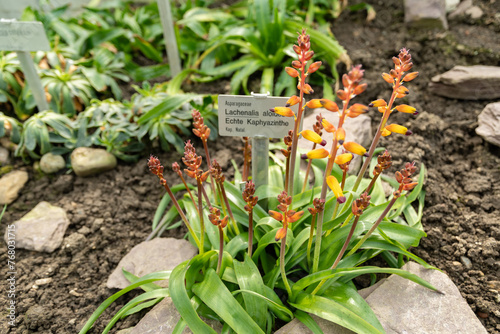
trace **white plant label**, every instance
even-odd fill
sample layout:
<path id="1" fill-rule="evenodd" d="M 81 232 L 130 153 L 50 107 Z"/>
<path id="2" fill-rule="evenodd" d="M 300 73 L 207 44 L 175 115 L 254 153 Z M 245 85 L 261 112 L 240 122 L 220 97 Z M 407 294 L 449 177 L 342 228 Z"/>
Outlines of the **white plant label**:
<path id="1" fill-rule="evenodd" d="M 232 136 L 247 137 L 262 136 L 270 138 L 282 138 L 288 134 L 288 131 L 293 129 L 294 125 L 294 118 L 281 116 L 269 110 L 276 107 L 284 107 L 289 97 L 276 97 L 255 95 L 253 96 L 231 95 L 218 95 L 218 102 L 219 134 L 223 136 Z M 294 105 L 291 109 L 297 114 L 298 105 Z"/>
<path id="2" fill-rule="evenodd" d="M 50 45 L 48 40 L 42 22 L 21 22 L 6 20 L 0 20 L 0 50 L 11 51 L 21 51 L 25 52 L 36 51 L 50 51 Z"/>

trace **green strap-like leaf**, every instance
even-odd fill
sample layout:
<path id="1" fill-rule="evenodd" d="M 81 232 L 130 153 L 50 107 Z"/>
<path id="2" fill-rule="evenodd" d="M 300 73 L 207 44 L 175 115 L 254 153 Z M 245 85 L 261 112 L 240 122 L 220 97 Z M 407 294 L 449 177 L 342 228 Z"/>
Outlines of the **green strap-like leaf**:
<path id="1" fill-rule="evenodd" d="M 209 269 L 205 275 L 205 279 L 200 283 L 193 285 L 192 290 L 203 302 L 215 312 L 236 332 L 240 334 L 256 334 L 260 333 L 265 334 L 262 330 L 233 296 L 213 269 Z M 195 334 L 200 333 L 209 333 L 207 332 L 196 332 L 191 326 L 190 320 L 181 314 Z M 170 289 L 174 289 L 171 285 Z"/>
<path id="2" fill-rule="evenodd" d="M 293 306 L 302 311 L 314 314 L 322 318 L 338 324 L 357 333 L 364 334 L 382 334 L 386 332 L 377 328 L 366 320 L 365 321 L 364 314 L 360 315 L 350 310 L 352 308 L 325 297 L 304 293 L 300 293 L 295 303 L 289 303 Z"/>
<path id="3" fill-rule="evenodd" d="M 203 322 L 192 305 L 185 286 L 185 276 L 189 268 L 189 262 L 186 261 L 176 267 L 172 272 L 169 283 L 169 288 L 172 299 L 177 310 L 193 332 L 195 334 L 202 334 L 206 333 L 217 334 L 210 326 Z"/>

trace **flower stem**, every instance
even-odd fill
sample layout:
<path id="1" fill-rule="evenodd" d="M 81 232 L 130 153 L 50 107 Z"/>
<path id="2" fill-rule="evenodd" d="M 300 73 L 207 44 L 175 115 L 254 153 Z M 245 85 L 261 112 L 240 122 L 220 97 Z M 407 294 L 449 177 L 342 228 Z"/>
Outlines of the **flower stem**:
<path id="1" fill-rule="evenodd" d="M 209 170 L 212 166 L 212 164 L 211 162 L 209 153 L 206 139 L 204 139 L 202 140 L 206 157 L 207 161 L 207 166 L 208 164 Z M 216 194 L 214 179 L 211 177 L 210 178 L 210 182 L 212 190 L 215 206 L 216 204 L 217 206 L 218 202 Z"/>
<path id="2" fill-rule="evenodd" d="M 304 183 L 302 188 L 302 192 L 305 192 L 309 179 L 309 175 L 312 164 L 312 159 L 309 159 L 308 163 L 304 180 Z M 312 149 L 313 150 L 316 148 L 317 144 L 315 143 L 314 142 Z"/>
<path id="3" fill-rule="evenodd" d="M 330 269 L 335 269 L 338 264 L 342 258 L 349 244 L 355 229 L 359 220 L 359 216 L 356 216 L 356 217 L 352 225 L 348 235 L 341 250 L 336 259 L 334 263 Z M 323 279 L 314 290 L 312 293 L 313 295 L 317 293 L 321 287 L 325 283 L 327 279 Z"/>
<path id="4" fill-rule="evenodd" d="M 205 230 L 204 226 L 203 211 L 202 212 L 203 206 L 203 202 L 202 195 L 204 190 L 202 185 L 201 180 L 197 179 L 198 185 L 198 206 L 200 225 L 200 254 L 204 254 L 204 234 Z"/>
<path id="5" fill-rule="evenodd" d="M 282 239 L 281 241 L 280 258 L 280 268 L 282 279 L 283 281 L 289 297 L 290 299 L 292 292 L 291 294 L 291 289 L 288 282 L 286 275 L 285 268 L 285 261 L 286 241 L 286 232 L 285 235 Z"/>
<path id="6" fill-rule="evenodd" d="M 362 239 L 358 241 L 356 245 L 351 249 L 347 256 L 354 254 L 370 236 L 375 230 L 379 225 L 383 219 L 385 217 L 392 207 L 397 199 L 397 197 L 393 197 L 393 199 L 389 203 L 381 215 L 378 219 L 370 229 L 363 237 Z"/>
<path id="7" fill-rule="evenodd" d="M 253 207 L 252 209 L 249 213 L 249 218 L 248 237 L 248 253 L 249 257 L 252 257 L 253 243 Z"/>
<path id="8" fill-rule="evenodd" d="M 224 238 L 223 228 L 219 225 L 218 227 L 219 231 L 219 237 L 220 241 L 219 248 L 218 260 L 216 272 L 219 276 L 221 267 L 223 254 Z"/>
<path id="9" fill-rule="evenodd" d="M 312 217 L 312 219 L 310 229 L 310 234 L 307 247 L 307 262 L 310 269 L 312 265 L 311 260 L 311 250 L 314 233 L 314 231 L 316 220 L 316 215 L 315 213 Z"/>
<path id="10" fill-rule="evenodd" d="M 181 218 L 185 224 L 199 249 L 200 253 L 202 253 L 202 249 L 200 241 L 196 235 L 180 206 L 177 200 L 170 189 L 167 183 L 163 183 L 164 187 L 169 195 Z"/>
<path id="11" fill-rule="evenodd" d="M 233 215 L 225 190 L 223 183 L 218 184 L 218 185 L 220 188 L 224 202 L 231 220 L 233 227 L 235 231 L 236 235 L 239 235 L 240 233 L 239 229 Z"/>

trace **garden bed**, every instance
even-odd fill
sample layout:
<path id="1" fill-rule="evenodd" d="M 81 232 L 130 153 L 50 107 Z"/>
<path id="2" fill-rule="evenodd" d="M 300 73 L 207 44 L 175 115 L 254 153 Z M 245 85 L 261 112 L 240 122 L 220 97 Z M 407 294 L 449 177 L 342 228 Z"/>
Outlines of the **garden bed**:
<path id="1" fill-rule="evenodd" d="M 332 27 L 335 36 L 346 49 L 354 62 L 363 64 L 368 88 L 358 102 L 367 103 L 378 98 L 387 98 L 388 90 L 380 75 L 391 67 L 390 59 L 402 47 L 411 48 L 415 70 L 421 74 L 411 85 L 412 91 L 408 102 L 421 112 L 417 117 L 396 114 L 392 120 L 411 129 L 414 133 L 411 137 L 389 136 L 380 143 L 391 152 L 394 167 L 399 168 L 404 162 L 414 160 L 427 166 L 428 174 L 425 189 L 427 193 L 422 223 L 428 235 L 413 252 L 451 277 L 471 307 L 490 333 L 500 333 L 500 242 L 500 150 L 476 135 L 477 115 L 490 101 L 465 101 L 449 99 L 433 95 L 428 86 L 431 77 L 446 71 L 457 65 L 485 65 L 500 66 L 500 58 L 498 5 L 490 1 L 475 1 L 484 12 L 480 19 L 458 18 L 449 22 L 449 31 L 410 31 L 404 27 L 402 1 L 393 0 L 372 2 L 378 16 L 372 23 L 364 23 L 364 13 L 345 11 Z M 41 201 L 46 201 L 65 209 L 71 222 L 62 247 L 51 254 L 17 250 L 17 328 L 9 329 L 6 322 L 2 322 L 0 332 L 5 333 L 76 333 L 100 303 L 113 293 L 105 285 L 107 278 L 119 261 L 131 248 L 145 239 L 151 231 L 151 220 L 163 192 L 155 177 L 147 171 L 146 156 L 134 165 L 121 164 L 113 171 L 92 178 L 80 178 L 73 175 L 39 176 L 29 167 L 30 179 L 19 197 L 9 208 L 2 221 L 2 230 Z M 226 175 L 232 175 L 232 168 L 227 160 L 228 155 L 240 163 L 242 142 L 237 138 L 223 137 L 211 145 L 213 156 L 230 169 Z M 111 317 L 128 299 L 122 298 L 108 309 L 97 323 L 94 332 L 99 333 Z M 165 166 L 180 160 L 180 154 L 172 152 L 159 154 Z M 118 323 L 116 328 L 125 328 L 135 325 L 143 312 Z M 211 85 L 211 93 L 228 93 L 227 80 Z M 187 230 L 181 228 L 167 232 L 169 236 L 181 238 Z M 0 263 L 7 263 L 6 248 L 3 243 L 0 249 Z M 34 287 L 36 279 L 52 277 L 51 283 Z M 378 122 L 378 112 L 370 111 L 374 127 Z M 179 182 L 176 176 L 165 174 L 170 184 Z M 0 305 L 6 305 L 6 294 L 1 294 Z M 195 85 L 191 89 L 199 92 L 204 87 Z"/>

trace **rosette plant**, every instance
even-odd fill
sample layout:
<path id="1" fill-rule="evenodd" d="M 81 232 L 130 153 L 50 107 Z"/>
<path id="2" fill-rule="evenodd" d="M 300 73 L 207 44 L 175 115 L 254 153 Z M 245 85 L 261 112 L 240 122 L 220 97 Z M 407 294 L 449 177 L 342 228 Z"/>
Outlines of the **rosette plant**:
<path id="1" fill-rule="evenodd" d="M 392 166 L 391 153 L 376 147 L 381 137 L 396 134 L 411 135 L 410 131 L 402 126 L 388 123 L 391 112 L 416 113 L 415 108 L 395 102 L 409 94 L 406 84 L 417 76 L 417 72 L 407 73 L 412 67 L 410 52 L 404 48 L 394 59 L 394 68 L 382 78 L 393 86 L 389 102 L 378 100 L 367 106 L 352 101 L 368 87 L 363 81 L 364 72 L 359 64 L 342 77 L 343 88 L 336 92 L 341 105 L 327 99 L 304 100 L 313 90 L 306 80 L 321 66 L 321 61 L 311 62 L 313 55 L 309 36 L 302 30 L 293 49 L 298 58 L 285 71 L 298 81 L 298 95 L 289 98 L 287 105 L 271 109 L 277 114 L 295 119 L 295 125 L 284 139 L 281 150 L 286 160 L 278 165 L 281 173 L 272 172 L 271 184 L 256 188 L 251 180 L 241 180 L 246 184 L 242 193 L 238 186 L 226 180 L 216 161 L 197 153 L 189 140 L 186 144 L 183 162 L 186 167 L 183 173 L 178 163 L 172 167 L 184 183 L 183 174 L 195 180 L 197 188 L 188 191 L 190 195 L 178 200 L 164 177 L 164 167 L 156 157 L 150 157 L 148 164 L 150 171 L 159 178 L 174 209 L 168 211 L 165 223 L 176 220 L 172 212 L 178 214 L 189 231 L 188 238 L 199 250 L 199 255 L 169 271 L 153 273 L 140 278 L 123 271 L 132 284 L 105 301 L 91 317 L 80 333 L 85 333 L 109 304 L 128 291 L 141 286 L 146 292 L 127 303 L 110 322 L 104 333 L 120 318 L 156 303 L 163 298 L 171 298 L 181 317 L 173 332 L 180 332 L 187 326 L 195 333 L 216 333 L 203 319 L 220 321 L 223 333 L 271 333 L 281 324 L 296 318 L 316 333 L 322 333 L 312 314 L 336 323 L 358 333 L 384 333 L 384 329 L 371 309 L 357 291 L 353 279 L 359 275 L 396 274 L 435 290 L 430 284 L 417 276 L 400 269 L 405 259 L 411 259 L 428 268 L 433 268 L 407 249 L 417 245 L 425 234 L 420 224 L 423 195 L 422 189 L 424 168 L 421 164 L 419 179 L 414 179 L 417 169 L 415 162 L 407 162 L 400 171 L 392 172 L 394 178 L 384 175 Z M 346 141 L 345 123 L 367 111 L 369 107 L 376 107 L 382 114 L 381 124 L 368 151 L 358 143 Z M 338 124 L 331 124 L 327 113 L 319 118 L 313 130 L 299 130 L 305 107 L 313 108 L 322 107 L 328 112 L 340 114 Z M 195 111 L 194 133 L 205 144 L 210 131 L 203 123 L 203 118 Z M 354 154 L 365 156 L 365 161 L 358 176 L 348 176 L 349 163 Z M 311 185 L 298 167 L 302 159 L 310 160 L 316 177 Z M 302 155 L 296 153 L 299 139 L 313 142 L 313 149 Z M 389 267 L 366 265 L 367 261 L 380 254 Z M 382 189 L 382 178 L 395 188 L 387 198 Z M 169 288 L 162 288 L 149 284 L 160 279 L 169 279 Z M 363 178 L 370 164 L 370 177 Z M 417 199 L 419 204 L 418 210 L 411 205 Z M 297 114 L 291 107 L 298 104 Z"/>

